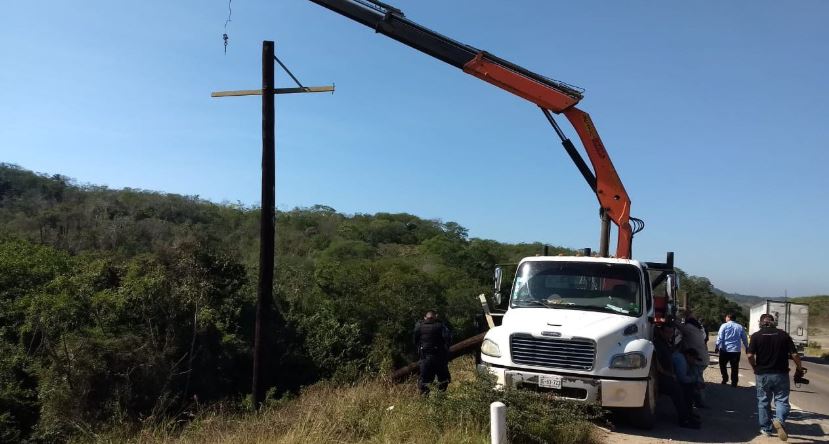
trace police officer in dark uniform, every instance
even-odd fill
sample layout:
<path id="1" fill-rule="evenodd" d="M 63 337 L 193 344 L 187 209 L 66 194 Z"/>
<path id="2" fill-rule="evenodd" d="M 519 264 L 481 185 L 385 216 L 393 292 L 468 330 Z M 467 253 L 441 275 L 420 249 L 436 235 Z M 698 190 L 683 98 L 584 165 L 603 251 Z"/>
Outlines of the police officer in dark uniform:
<path id="1" fill-rule="evenodd" d="M 437 313 L 433 310 L 429 310 L 422 321 L 418 322 L 414 330 L 414 341 L 420 357 L 420 368 L 419 387 L 421 394 L 428 394 L 430 385 L 437 376 L 439 390 L 445 391 L 451 379 L 448 367 L 449 350 L 452 340 L 451 332 L 447 326 L 437 319 Z"/>

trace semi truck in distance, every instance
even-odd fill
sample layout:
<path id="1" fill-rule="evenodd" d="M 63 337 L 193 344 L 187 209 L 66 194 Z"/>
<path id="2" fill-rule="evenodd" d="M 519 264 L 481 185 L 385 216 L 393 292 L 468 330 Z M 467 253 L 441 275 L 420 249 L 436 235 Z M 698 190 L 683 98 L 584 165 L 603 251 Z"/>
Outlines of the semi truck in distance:
<path id="1" fill-rule="evenodd" d="M 784 301 L 779 301 L 767 300 L 759 304 L 755 305 L 750 308 L 750 316 L 749 335 L 759 330 L 759 320 L 761 315 L 766 314 L 770 314 L 774 316 L 778 328 L 787 332 L 792 338 L 798 350 L 803 350 L 808 344 L 808 326 L 809 306 L 806 304 L 801 304 Z"/>

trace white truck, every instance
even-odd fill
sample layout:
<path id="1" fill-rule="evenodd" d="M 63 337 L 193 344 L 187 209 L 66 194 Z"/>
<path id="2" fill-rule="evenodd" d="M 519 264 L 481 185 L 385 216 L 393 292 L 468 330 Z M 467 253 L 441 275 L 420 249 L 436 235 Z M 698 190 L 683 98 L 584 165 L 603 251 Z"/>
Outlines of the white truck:
<path id="1" fill-rule="evenodd" d="M 808 326 L 809 306 L 806 304 L 800 304 L 783 301 L 777 301 L 767 300 L 762 303 L 752 306 L 750 310 L 750 314 L 749 335 L 759 330 L 759 320 L 761 315 L 765 314 L 769 314 L 773 315 L 777 324 L 777 327 L 789 333 L 798 349 L 801 350 L 808 345 Z"/>
<path id="2" fill-rule="evenodd" d="M 482 344 L 479 370 L 492 373 L 499 384 L 550 392 L 561 398 L 598 403 L 607 408 L 626 408 L 633 424 L 646 428 L 653 426 L 656 393 L 653 334 L 655 323 L 663 322 L 666 316 L 675 313 L 678 284 L 673 267 L 673 253 L 668 253 L 667 263 L 650 263 L 627 259 L 580 256 L 541 256 L 524 258 L 518 265 L 506 309 L 500 325 L 489 329 Z M 496 304 L 501 303 L 499 294 L 501 270 L 496 270 Z"/>

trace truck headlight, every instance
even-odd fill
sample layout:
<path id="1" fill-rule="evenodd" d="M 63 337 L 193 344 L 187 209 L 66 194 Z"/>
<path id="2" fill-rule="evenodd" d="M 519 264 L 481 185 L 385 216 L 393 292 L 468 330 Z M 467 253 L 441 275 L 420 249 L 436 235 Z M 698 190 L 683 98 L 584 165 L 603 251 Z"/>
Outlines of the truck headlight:
<path id="1" fill-rule="evenodd" d="M 610 363 L 610 368 L 629 369 L 633 369 L 644 368 L 647 364 L 647 358 L 641 352 L 631 352 L 633 353 L 618 354 L 613 356 Z"/>
<path id="2" fill-rule="evenodd" d="M 493 341 L 489 339 L 484 339 L 481 348 L 481 353 L 493 357 L 501 357 L 500 347 Z"/>

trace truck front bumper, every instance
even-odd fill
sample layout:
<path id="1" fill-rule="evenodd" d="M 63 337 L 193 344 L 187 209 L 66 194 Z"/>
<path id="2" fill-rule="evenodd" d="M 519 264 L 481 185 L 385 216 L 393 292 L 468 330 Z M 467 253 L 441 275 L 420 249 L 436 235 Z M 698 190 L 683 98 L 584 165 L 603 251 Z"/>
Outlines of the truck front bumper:
<path id="1" fill-rule="evenodd" d="M 543 372 L 532 370 L 491 365 L 482 362 L 478 367 L 479 371 L 493 374 L 499 386 L 507 386 L 549 392 L 558 398 L 597 403 L 605 407 L 643 407 L 647 386 L 647 379 L 611 379 L 585 375 L 559 374 L 555 372 Z M 561 377 L 561 389 L 549 389 L 539 387 L 539 379 L 540 375 L 553 375 Z"/>

